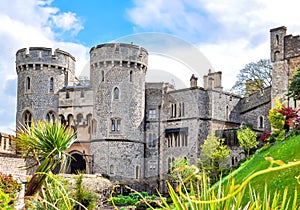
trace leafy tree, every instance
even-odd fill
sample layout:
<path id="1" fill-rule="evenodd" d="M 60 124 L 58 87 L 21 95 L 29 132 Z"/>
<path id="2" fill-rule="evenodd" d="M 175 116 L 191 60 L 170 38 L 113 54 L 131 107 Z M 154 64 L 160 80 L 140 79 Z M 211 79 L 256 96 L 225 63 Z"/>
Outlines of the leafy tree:
<path id="1" fill-rule="evenodd" d="M 225 144 L 224 146 L 224 141 L 223 139 L 219 140 L 215 135 L 209 135 L 207 139 L 205 140 L 204 141 L 203 145 L 199 148 L 201 148 L 200 160 L 204 166 L 214 166 L 219 167 L 222 162 L 225 159 L 230 155 L 230 150 Z"/>
<path id="2" fill-rule="evenodd" d="M 65 151 L 75 142 L 75 133 L 70 133 L 66 127 L 58 123 L 47 122 L 45 121 L 41 121 L 36 123 L 31 126 L 25 126 L 20 129 L 15 140 L 18 148 L 25 158 L 29 159 L 30 164 L 25 165 L 27 169 L 31 168 L 36 167 L 35 173 L 32 177 L 27 185 L 25 196 L 31 196 L 38 192 L 44 183 L 48 173 L 55 169 L 58 166 L 60 166 L 60 171 L 62 171 L 66 168 L 68 160 L 69 154 Z"/>
<path id="3" fill-rule="evenodd" d="M 237 80 L 233 87 L 231 89 L 232 92 L 241 95 L 245 95 L 246 93 L 246 86 L 248 86 L 248 94 L 250 94 L 257 91 L 262 90 L 272 84 L 272 68 L 271 61 L 268 59 L 262 59 L 257 62 L 252 62 L 248 64 L 241 70 L 237 76 Z"/>
<path id="4" fill-rule="evenodd" d="M 249 158 L 250 149 L 254 148 L 258 145 L 257 136 L 256 132 L 252 131 L 249 127 L 242 127 L 244 128 L 240 128 L 237 132 L 237 136 L 240 146 L 244 148 L 245 151 L 247 151 L 247 155 Z"/>
<path id="5" fill-rule="evenodd" d="M 289 84 L 288 89 L 288 94 L 286 94 L 290 97 L 292 97 L 296 100 L 299 100 L 300 98 L 300 67 L 298 67 L 295 72 L 291 81 Z"/>

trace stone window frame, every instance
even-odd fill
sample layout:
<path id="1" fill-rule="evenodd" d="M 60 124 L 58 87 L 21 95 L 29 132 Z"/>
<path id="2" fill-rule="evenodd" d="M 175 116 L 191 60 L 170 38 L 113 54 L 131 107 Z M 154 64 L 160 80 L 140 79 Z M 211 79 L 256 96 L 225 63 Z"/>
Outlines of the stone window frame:
<path id="1" fill-rule="evenodd" d="M 55 123 L 57 118 L 56 114 L 53 110 L 49 110 L 51 111 L 48 111 L 45 117 L 45 120 L 48 122 L 53 121 L 51 122 Z"/>
<path id="2" fill-rule="evenodd" d="M 52 92 L 54 91 L 54 79 L 52 76 L 49 81 L 49 91 Z"/>
<path id="3" fill-rule="evenodd" d="M 257 125 L 258 129 L 264 129 L 265 127 L 265 125 L 264 120 L 265 122 L 264 116 L 260 115 L 259 117 L 258 115 L 257 121 Z"/>
<path id="4" fill-rule="evenodd" d="M 28 75 L 26 78 L 25 84 L 25 88 L 26 92 L 29 92 L 31 89 L 31 79 Z"/>
<path id="5" fill-rule="evenodd" d="M 25 110 L 22 115 L 22 121 L 25 126 L 31 127 L 32 125 L 33 120 L 33 116 L 31 112 L 29 110 Z"/>
<path id="6" fill-rule="evenodd" d="M 148 136 L 148 147 L 152 147 L 155 148 L 156 147 L 156 143 L 157 137 L 155 133 L 149 133 Z"/>
<path id="7" fill-rule="evenodd" d="M 115 168 L 113 164 L 112 163 L 109 167 L 109 174 L 114 175 L 115 173 Z"/>
<path id="8" fill-rule="evenodd" d="M 78 113 L 76 116 L 76 120 L 78 125 L 82 125 L 84 121 L 84 117 L 82 113 Z"/>
<path id="9" fill-rule="evenodd" d="M 133 72 L 132 69 L 129 73 L 129 82 L 133 82 Z"/>
<path id="10" fill-rule="evenodd" d="M 120 87 L 115 86 L 113 89 L 112 94 L 114 102 L 115 101 L 119 101 L 120 99 L 120 94 L 121 96 L 120 92 L 121 92 L 119 88 Z"/>
<path id="11" fill-rule="evenodd" d="M 115 118 L 111 118 L 110 123 L 111 123 L 110 126 L 110 131 L 113 133 L 118 133 L 122 130 L 121 127 L 122 124 L 120 123 L 122 122 L 121 118 L 117 117 L 113 117 Z"/>
<path id="12" fill-rule="evenodd" d="M 85 94 L 84 95 L 84 90 L 81 90 L 80 94 L 80 98 L 84 98 Z"/>
<path id="13" fill-rule="evenodd" d="M 104 82 L 105 80 L 105 73 L 103 69 L 101 72 L 101 81 Z"/>
<path id="14" fill-rule="evenodd" d="M 148 119 L 156 119 L 156 109 L 149 109 L 148 112 Z"/>
<path id="15" fill-rule="evenodd" d="M 141 169 L 140 165 L 136 165 L 135 168 L 135 177 L 136 179 L 140 179 L 141 177 Z"/>

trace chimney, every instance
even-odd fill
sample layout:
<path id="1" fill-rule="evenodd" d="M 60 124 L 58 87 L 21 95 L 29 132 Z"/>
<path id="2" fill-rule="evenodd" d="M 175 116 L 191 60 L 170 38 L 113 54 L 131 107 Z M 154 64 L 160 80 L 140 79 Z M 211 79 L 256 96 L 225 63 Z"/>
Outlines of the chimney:
<path id="1" fill-rule="evenodd" d="M 197 82 L 198 78 L 196 77 L 195 76 L 193 73 L 190 79 L 190 88 L 197 88 Z"/>

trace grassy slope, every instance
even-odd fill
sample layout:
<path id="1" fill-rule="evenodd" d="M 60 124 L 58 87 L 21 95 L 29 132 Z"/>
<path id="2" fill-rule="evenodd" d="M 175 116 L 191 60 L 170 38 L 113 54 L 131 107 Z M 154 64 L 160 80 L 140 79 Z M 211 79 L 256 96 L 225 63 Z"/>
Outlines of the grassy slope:
<path id="1" fill-rule="evenodd" d="M 223 180 L 226 181 L 230 176 L 234 176 L 235 183 L 240 184 L 244 180 L 250 175 L 257 171 L 268 168 L 271 164 L 264 157 L 271 157 L 275 160 L 281 160 L 286 163 L 296 160 L 300 160 L 300 136 L 296 136 L 285 141 L 279 142 L 268 148 L 257 151 L 255 155 L 250 159 L 242 164 L 240 167 L 227 177 Z M 255 189 L 255 191 L 259 192 L 262 197 L 264 189 L 266 183 L 271 194 L 277 190 L 283 192 L 286 186 L 288 187 L 290 196 L 293 196 L 294 190 L 296 188 L 300 189 L 300 186 L 295 178 L 296 176 L 300 175 L 300 167 L 287 168 L 289 169 L 276 172 L 273 172 L 261 175 L 255 178 L 251 182 L 251 187 Z M 298 203 L 300 203 L 300 192 L 298 192 Z M 245 196 L 246 200 L 248 198 L 248 194 L 246 192 Z"/>

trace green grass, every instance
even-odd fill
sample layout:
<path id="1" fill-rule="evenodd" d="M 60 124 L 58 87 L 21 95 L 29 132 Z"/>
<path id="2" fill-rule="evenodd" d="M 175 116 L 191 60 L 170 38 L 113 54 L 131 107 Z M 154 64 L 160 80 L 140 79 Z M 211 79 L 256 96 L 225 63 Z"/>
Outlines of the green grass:
<path id="1" fill-rule="evenodd" d="M 296 160 L 300 160 L 300 136 L 296 136 L 291 138 L 284 141 L 276 142 L 273 146 L 265 147 L 257 151 L 253 157 L 247 161 L 243 163 L 240 167 L 228 176 L 223 179 L 223 182 L 227 182 L 229 178 L 234 177 L 235 184 L 240 184 L 248 177 L 252 174 L 256 172 L 270 167 L 270 162 L 265 159 L 267 157 L 271 157 L 275 160 L 281 160 L 285 163 L 291 162 Z M 293 167 L 283 170 L 260 175 L 251 180 L 251 187 L 262 196 L 265 188 L 265 184 L 267 184 L 268 190 L 272 195 L 276 190 L 281 192 L 281 195 L 286 187 L 288 187 L 288 198 L 289 196 L 293 197 L 295 187 L 299 190 L 300 186 L 297 182 L 296 178 L 300 173 L 300 166 L 296 167 Z M 245 203 L 249 198 L 249 194 L 246 188 L 244 199 Z M 300 195 L 298 191 L 298 203 L 300 203 Z M 272 167 L 276 167 L 275 163 Z"/>

